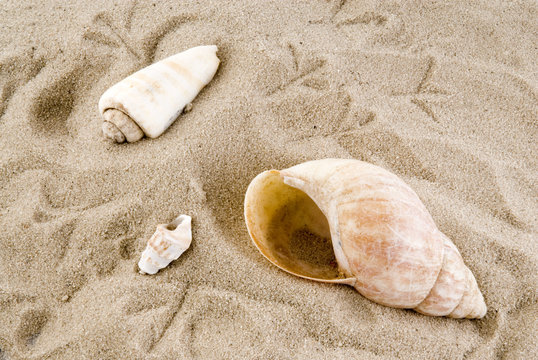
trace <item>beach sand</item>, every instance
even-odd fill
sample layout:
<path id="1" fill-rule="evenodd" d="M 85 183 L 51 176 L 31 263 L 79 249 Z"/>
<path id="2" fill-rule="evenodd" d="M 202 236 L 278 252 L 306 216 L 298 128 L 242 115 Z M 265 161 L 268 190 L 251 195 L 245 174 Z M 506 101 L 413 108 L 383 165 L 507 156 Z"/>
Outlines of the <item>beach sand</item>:
<path id="1" fill-rule="evenodd" d="M 538 7 L 534 1 L 498 2 L 300 1 L 202 1 L 198 2 L 72 1 L 53 0 L 37 2 L 4 1 L 0 2 L 0 326 L 0 359 L 531 359 L 538 351 L 538 64 Z M 317 283 L 289 275 L 267 262 L 251 243 L 243 218 L 243 196 L 250 181 L 261 171 L 328 157 L 353 158 L 370 162 L 396 173 L 418 193 L 441 231 L 451 238 L 475 276 L 489 310 L 481 320 L 459 320 L 421 315 L 411 310 L 394 309 L 371 302 L 348 286 Z M 110 86 L 142 67 L 191 47 L 216 43 L 221 65 L 213 80 L 194 101 L 192 111 L 181 116 L 161 137 L 118 146 L 99 136 L 102 122 L 97 107 L 100 95 Z M 135 264 L 158 223 L 167 223 L 183 212 L 193 217 L 192 248 L 155 276 L 140 276 Z"/>

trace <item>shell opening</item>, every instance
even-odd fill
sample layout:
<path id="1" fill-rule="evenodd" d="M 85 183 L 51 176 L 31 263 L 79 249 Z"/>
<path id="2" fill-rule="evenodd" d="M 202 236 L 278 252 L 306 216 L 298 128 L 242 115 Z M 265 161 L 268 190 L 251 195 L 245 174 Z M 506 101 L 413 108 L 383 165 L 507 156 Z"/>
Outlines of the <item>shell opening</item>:
<path id="1" fill-rule="evenodd" d="M 338 267 L 332 243 L 330 227 L 327 218 L 313 200 L 304 192 L 285 183 L 284 178 L 279 171 L 271 170 L 258 175 L 252 182 L 247 191 L 245 202 L 245 214 L 247 226 L 251 237 L 260 252 L 271 262 L 283 270 L 298 276 L 314 280 L 326 282 L 345 282 L 345 277 Z"/>
<path id="2" fill-rule="evenodd" d="M 185 222 L 190 221 L 190 217 L 186 215 L 180 215 L 170 223 L 166 225 L 166 229 L 170 231 L 173 231 L 177 229 L 177 227 Z"/>

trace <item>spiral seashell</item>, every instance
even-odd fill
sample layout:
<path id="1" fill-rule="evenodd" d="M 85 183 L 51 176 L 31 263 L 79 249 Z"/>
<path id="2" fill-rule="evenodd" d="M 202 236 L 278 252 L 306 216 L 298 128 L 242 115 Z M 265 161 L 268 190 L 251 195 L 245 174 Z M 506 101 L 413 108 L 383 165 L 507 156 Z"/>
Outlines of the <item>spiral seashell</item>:
<path id="1" fill-rule="evenodd" d="M 217 49 L 216 45 L 195 47 L 169 57 L 136 72 L 113 86 L 103 93 L 99 101 L 99 110 L 104 120 L 102 127 L 103 135 L 119 143 L 126 141 L 131 142 L 138 141 L 145 135 L 151 138 L 155 138 L 162 134 L 191 102 L 203 87 L 208 84 L 216 72 L 220 62 L 216 55 Z"/>
<path id="2" fill-rule="evenodd" d="M 169 263 L 178 258 L 185 251 L 189 248 L 192 239 L 191 224 L 191 217 L 187 215 L 181 215 L 169 224 L 159 224 L 156 231 L 149 241 L 141 256 L 138 266 L 142 274 L 155 274 L 161 269 L 169 265 Z"/>
<path id="3" fill-rule="evenodd" d="M 438 230 L 431 216 L 414 191 L 397 176 L 377 166 L 362 161 L 346 159 L 325 159 L 303 163 L 284 170 L 269 170 L 258 175 L 248 187 L 245 199 L 245 220 L 251 238 L 258 249 L 271 263 L 292 274 L 312 280 L 351 285 L 366 298 L 383 305 L 398 308 L 410 308 L 427 315 L 460 318 L 482 318 L 486 312 L 486 305 L 473 275 L 464 263 L 460 253 L 450 239 Z M 326 248 L 320 247 L 320 239 L 326 242 Z M 304 249 L 311 251 L 305 255 Z"/>

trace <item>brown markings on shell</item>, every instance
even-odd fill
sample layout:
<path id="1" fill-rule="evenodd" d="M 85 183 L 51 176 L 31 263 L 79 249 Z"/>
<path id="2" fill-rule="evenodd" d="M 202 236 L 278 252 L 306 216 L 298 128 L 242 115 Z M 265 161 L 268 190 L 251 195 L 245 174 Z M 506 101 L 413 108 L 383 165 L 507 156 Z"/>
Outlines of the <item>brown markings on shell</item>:
<path id="1" fill-rule="evenodd" d="M 169 67 L 175 71 L 175 72 L 179 73 L 188 79 L 189 83 L 191 81 L 197 84 L 198 88 L 202 88 L 204 85 L 204 83 L 193 75 L 190 71 L 179 64 L 176 63 L 172 61 L 164 61 L 163 64 Z"/>
<path id="2" fill-rule="evenodd" d="M 155 104 L 156 101 L 155 96 L 156 90 L 153 85 L 154 81 L 148 76 L 144 74 L 144 71 L 140 71 L 123 80 L 129 84 L 130 88 L 134 88 L 140 91 L 144 91 L 142 92 L 152 100 L 147 102 Z"/>
<path id="3" fill-rule="evenodd" d="M 150 239 L 148 243 L 152 247 L 154 251 L 162 257 L 165 257 L 166 250 L 170 247 L 171 244 L 167 240 L 164 235 L 164 231 L 161 226 L 160 224 L 157 228 L 156 232 L 154 234 Z"/>
<path id="4" fill-rule="evenodd" d="M 145 83 L 147 89 L 148 85 L 151 88 L 152 92 L 158 93 L 162 93 L 163 91 L 162 87 L 160 83 L 149 76 L 142 71 L 141 71 L 134 74 L 133 73 L 133 78 L 137 78 L 141 81 Z M 151 96 L 154 98 L 154 95 Z"/>
<path id="5" fill-rule="evenodd" d="M 158 267 L 158 264 L 152 261 L 152 258 L 150 256 L 146 256 L 145 258 L 146 262 L 147 262 L 152 265 L 156 267 Z"/>
<path id="6" fill-rule="evenodd" d="M 342 245 L 352 271 L 357 279 L 355 286 L 361 294 L 382 304 L 397 307 L 414 307 L 424 300 L 433 285 L 442 266 L 443 252 L 441 239 L 430 235 L 436 233 L 436 227 L 433 221 L 414 192 L 394 175 L 380 171 L 375 177 L 357 177 L 351 176 L 344 186 L 351 188 L 333 200 L 338 202 L 338 218 Z M 340 196 L 350 200 L 339 201 Z M 417 219 L 421 219 L 418 227 Z M 356 178 L 361 181 L 352 181 Z"/>

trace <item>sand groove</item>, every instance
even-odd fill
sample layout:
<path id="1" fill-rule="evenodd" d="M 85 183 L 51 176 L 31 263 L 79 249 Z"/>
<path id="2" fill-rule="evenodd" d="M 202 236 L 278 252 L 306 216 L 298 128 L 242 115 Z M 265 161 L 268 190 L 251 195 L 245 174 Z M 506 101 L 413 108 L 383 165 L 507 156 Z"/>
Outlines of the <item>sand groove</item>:
<path id="1" fill-rule="evenodd" d="M 29 81 L 38 74 L 45 65 L 45 60 L 42 58 L 36 57 L 29 51 L 27 51 L 22 54 L 15 56 L 9 57 L 6 59 L 0 60 L 0 119 L 4 115 L 10 100 L 17 89 Z"/>
<path id="2" fill-rule="evenodd" d="M 135 58 L 138 63 L 143 66 L 147 66 L 155 61 L 155 54 L 160 41 L 169 33 L 174 31 L 182 25 L 186 23 L 198 20 L 198 16 L 189 14 L 174 16 L 170 17 L 163 22 L 157 25 L 155 29 L 140 38 L 138 33 L 134 33 L 131 28 L 131 24 L 137 8 L 136 0 L 128 9 L 125 15 L 121 21 L 117 21 L 115 15 L 107 12 L 99 12 L 93 19 L 93 26 L 85 31 L 83 35 L 83 39 L 117 49 L 122 48 Z"/>
<path id="3" fill-rule="evenodd" d="M 322 68 L 326 61 L 317 57 L 311 58 L 308 53 L 300 53 L 298 49 L 292 44 L 288 42 L 287 48 L 290 54 L 291 54 L 292 62 L 291 76 L 282 83 L 280 84 L 274 89 L 268 92 L 267 95 L 272 95 L 279 91 L 283 91 L 287 88 L 299 82 L 304 79 L 309 75 L 315 73 L 318 69 Z M 286 66 L 282 63 L 279 63 L 275 66 Z"/>
<path id="4" fill-rule="evenodd" d="M 383 26 L 387 20 L 385 16 L 371 12 L 366 12 L 351 19 L 347 19 L 337 23 L 337 27 L 348 25 L 364 24 L 365 25 L 373 24 L 377 26 Z"/>

